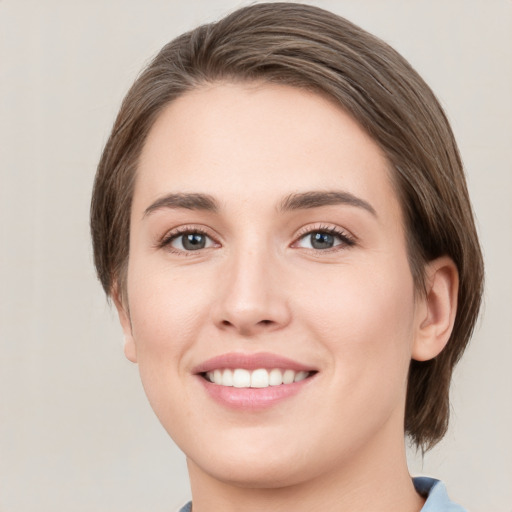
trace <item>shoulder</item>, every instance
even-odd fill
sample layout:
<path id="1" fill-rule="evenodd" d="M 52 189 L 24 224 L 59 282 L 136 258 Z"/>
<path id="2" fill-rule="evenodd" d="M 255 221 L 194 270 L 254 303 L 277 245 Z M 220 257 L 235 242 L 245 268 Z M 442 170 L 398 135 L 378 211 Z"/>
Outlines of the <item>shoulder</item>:
<path id="1" fill-rule="evenodd" d="M 464 508 L 450 500 L 445 485 L 440 481 L 432 478 L 422 477 L 418 477 L 413 479 L 414 484 L 417 492 L 427 498 L 424 506 L 420 512 L 468 512 Z"/>

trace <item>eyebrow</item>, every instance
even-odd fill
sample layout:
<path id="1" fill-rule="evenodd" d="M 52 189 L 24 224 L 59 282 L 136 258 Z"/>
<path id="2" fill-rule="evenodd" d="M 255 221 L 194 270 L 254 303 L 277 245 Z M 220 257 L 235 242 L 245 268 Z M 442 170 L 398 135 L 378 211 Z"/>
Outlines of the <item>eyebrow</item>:
<path id="1" fill-rule="evenodd" d="M 213 212 L 217 212 L 219 208 L 217 201 L 210 195 L 199 193 L 171 193 L 158 199 L 149 206 L 144 212 L 143 218 L 156 211 L 165 208 L 176 209 L 183 208 L 181 209 L 200 210 Z"/>
<path id="2" fill-rule="evenodd" d="M 291 194 L 285 197 L 279 205 L 278 210 L 282 212 L 304 209 L 311 209 L 326 206 L 342 204 L 362 208 L 377 217 L 377 213 L 370 203 L 346 191 L 310 191 L 308 192 Z M 166 208 L 175 209 L 181 209 L 199 210 L 213 212 L 218 212 L 219 208 L 218 203 L 213 196 L 207 194 L 197 193 L 171 193 L 160 198 L 153 202 L 144 212 L 143 218 L 158 210 Z"/>
<path id="3" fill-rule="evenodd" d="M 311 209 L 319 207 L 342 204 L 362 208 L 377 217 L 376 211 L 370 203 L 346 191 L 310 191 L 310 192 L 290 194 L 281 203 L 279 207 L 280 211 L 289 211 L 303 209 Z"/>

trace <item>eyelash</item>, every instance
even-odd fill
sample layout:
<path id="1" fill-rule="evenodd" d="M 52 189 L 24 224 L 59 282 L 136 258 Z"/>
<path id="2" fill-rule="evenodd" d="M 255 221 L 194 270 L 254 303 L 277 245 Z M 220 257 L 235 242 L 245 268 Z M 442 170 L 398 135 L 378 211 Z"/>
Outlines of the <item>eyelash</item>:
<path id="1" fill-rule="evenodd" d="M 298 243 L 309 235 L 316 233 L 325 233 L 338 238 L 342 242 L 332 248 L 324 249 L 304 248 L 307 250 L 317 253 L 328 253 L 345 249 L 354 246 L 356 242 L 355 238 L 347 232 L 341 229 L 330 226 L 320 225 L 315 227 L 307 226 L 302 228 L 296 236 L 290 247 L 294 247 Z M 202 248 L 195 251 L 177 249 L 172 247 L 172 242 L 181 236 L 191 234 L 198 234 L 207 237 L 216 244 L 219 244 L 208 231 L 198 226 L 182 226 L 169 232 L 156 244 L 158 249 L 165 249 L 172 253 L 189 256 L 196 252 L 200 252 Z"/>
<path id="2" fill-rule="evenodd" d="M 315 226 L 314 227 L 308 226 L 301 229 L 297 235 L 295 240 L 292 245 L 293 246 L 307 237 L 315 233 L 325 233 L 341 239 L 341 243 L 329 249 L 316 249 L 312 248 L 307 250 L 313 251 L 316 253 L 328 253 L 345 249 L 354 246 L 356 243 L 356 239 L 346 231 L 336 227 L 323 225 Z"/>
<path id="3" fill-rule="evenodd" d="M 188 256 L 192 255 L 194 252 L 198 252 L 201 250 L 193 251 L 189 251 L 177 249 L 172 247 L 171 243 L 175 240 L 184 235 L 193 234 L 199 234 L 209 238 L 215 243 L 218 244 L 218 242 L 213 238 L 209 232 L 202 228 L 197 226 L 181 226 L 170 232 L 166 233 L 162 239 L 157 243 L 157 248 L 161 249 L 165 249 L 172 253 Z"/>

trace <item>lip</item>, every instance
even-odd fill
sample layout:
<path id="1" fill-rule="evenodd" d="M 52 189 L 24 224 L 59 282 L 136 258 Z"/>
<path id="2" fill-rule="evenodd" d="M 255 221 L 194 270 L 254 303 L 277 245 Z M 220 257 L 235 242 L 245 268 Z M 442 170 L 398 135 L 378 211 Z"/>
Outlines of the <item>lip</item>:
<path id="1" fill-rule="evenodd" d="M 278 404 L 285 400 L 298 394 L 314 380 L 317 373 L 316 369 L 285 357 L 270 353 L 257 353 L 253 354 L 235 353 L 230 353 L 210 358 L 192 369 L 203 388 L 212 399 L 219 404 L 231 409 L 250 411 L 260 411 Z M 264 388 L 239 388 L 224 386 L 212 383 L 203 377 L 203 373 L 217 369 L 235 369 L 240 368 L 251 370 L 262 368 L 269 369 L 274 368 L 313 372 L 311 376 L 301 381 L 277 386 L 271 386 Z"/>
<path id="2" fill-rule="evenodd" d="M 217 356 L 207 360 L 192 369 L 192 373 L 197 374 L 203 373 L 217 369 L 233 369 L 240 368 L 250 370 L 255 370 L 261 368 L 271 369 L 275 368 L 282 369 L 290 369 L 296 371 L 302 371 L 313 372 L 318 370 L 314 367 L 308 366 L 288 358 L 272 353 L 261 352 L 252 354 L 242 353 L 230 353 Z"/>

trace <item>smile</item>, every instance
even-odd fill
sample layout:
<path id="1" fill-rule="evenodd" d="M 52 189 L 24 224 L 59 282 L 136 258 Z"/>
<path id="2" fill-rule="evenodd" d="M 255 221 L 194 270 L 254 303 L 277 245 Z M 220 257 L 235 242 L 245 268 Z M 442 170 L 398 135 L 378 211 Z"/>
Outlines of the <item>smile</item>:
<path id="1" fill-rule="evenodd" d="M 251 371 L 243 368 L 238 368 L 234 369 L 217 369 L 206 372 L 202 375 L 210 382 L 222 386 L 240 388 L 266 388 L 272 386 L 278 386 L 291 384 L 295 382 L 299 382 L 309 377 L 312 372 L 304 371 L 296 371 L 292 369 L 283 370 L 276 368 L 269 370 L 263 368 L 259 368 Z"/>
<path id="2" fill-rule="evenodd" d="M 217 403 L 230 409 L 250 411 L 261 411 L 293 397 L 311 384 L 319 372 L 317 368 L 299 362 L 277 354 L 267 353 L 245 353 L 233 352 L 214 357 L 200 364 L 192 369 L 192 373 L 199 378 L 199 382 L 208 395 Z"/>

